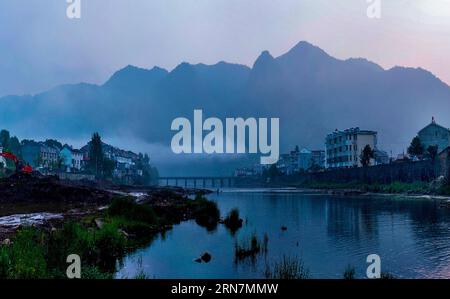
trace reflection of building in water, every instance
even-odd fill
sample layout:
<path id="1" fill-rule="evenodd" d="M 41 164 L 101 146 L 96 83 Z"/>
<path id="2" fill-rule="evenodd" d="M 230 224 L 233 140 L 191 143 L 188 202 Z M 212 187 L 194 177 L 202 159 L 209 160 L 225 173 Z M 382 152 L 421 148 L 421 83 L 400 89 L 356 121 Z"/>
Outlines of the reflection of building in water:
<path id="1" fill-rule="evenodd" d="M 372 239 L 378 235 L 378 221 L 372 208 L 374 208 L 366 202 L 361 202 L 362 198 L 350 198 L 332 197 L 326 200 L 326 218 L 327 232 L 330 237 L 341 239 L 347 239 L 351 241 L 355 239 Z"/>

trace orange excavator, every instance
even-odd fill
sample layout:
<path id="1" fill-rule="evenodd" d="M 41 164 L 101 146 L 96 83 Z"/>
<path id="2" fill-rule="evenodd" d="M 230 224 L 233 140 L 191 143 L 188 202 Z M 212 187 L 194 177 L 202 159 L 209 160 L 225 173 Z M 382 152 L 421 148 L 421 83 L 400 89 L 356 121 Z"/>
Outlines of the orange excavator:
<path id="1" fill-rule="evenodd" d="M 18 173 L 20 172 L 29 174 L 30 173 L 34 170 L 33 169 L 30 165 L 23 165 L 23 164 L 17 156 L 9 152 L 0 152 L 0 156 L 10 160 L 14 161 L 16 169 L 16 173 Z"/>

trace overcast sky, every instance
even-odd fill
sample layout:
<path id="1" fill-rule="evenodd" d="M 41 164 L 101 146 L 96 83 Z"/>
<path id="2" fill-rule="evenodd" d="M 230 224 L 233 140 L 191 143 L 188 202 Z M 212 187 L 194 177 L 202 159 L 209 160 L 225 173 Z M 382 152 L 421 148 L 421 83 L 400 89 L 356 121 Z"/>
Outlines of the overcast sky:
<path id="1" fill-rule="evenodd" d="M 147 68 L 157 65 L 170 70 L 181 62 L 213 64 L 222 60 L 251 66 L 261 51 L 268 50 L 275 56 L 284 53 L 301 40 L 309 41 L 337 58 L 365 57 L 387 68 L 397 65 L 427 68 L 444 81 L 450 84 L 450 0 L 382 0 L 381 20 L 367 18 L 367 0 L 347 0 L 343 1 L 319 0 L 82 0 L 81 20 L 69 20 L 66 15 L 67 0 L 0 0 L 0 95 L 34 93 L 45 90 L 59 84 L 80 82 L 103 83 L 114 71 L 129 64 Z"/>

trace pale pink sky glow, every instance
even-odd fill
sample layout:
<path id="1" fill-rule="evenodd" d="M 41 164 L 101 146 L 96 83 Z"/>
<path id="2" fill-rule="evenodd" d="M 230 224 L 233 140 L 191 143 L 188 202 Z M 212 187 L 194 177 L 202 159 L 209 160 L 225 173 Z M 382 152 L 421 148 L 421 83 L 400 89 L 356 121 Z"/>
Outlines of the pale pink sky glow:
<path id="1" fill-rule="evenodd" d="M 375 62 L 386 68 L 397 66 L 421 67 L 430 71 L 446 83 L 450 84 L 450 0 L 381 0 L 382 10 L 381 19 L 368 19 L 366 12 L 368 4 L 366 0 L 333 1 L 329 0 L 137 0 L 130 1 L 116 0 L 83 0 L 81 20 L 69 20 L 65 15 L 66 1 L 42 0 L 1 0 L 0 8 L 0 95 L 34 93 L 48 89 L 58 84 L 83 82 L 102 83 L 115 71 L 129 64 L 147 68 L 157 65 L 170 70 L 182 62 L 214 64 L 222 60 L 251 66 L 262 50 L 268 50 L 275 56 L 281 55 L 303 39 L 318 46 L 337 58 L 363 57 Z"/>

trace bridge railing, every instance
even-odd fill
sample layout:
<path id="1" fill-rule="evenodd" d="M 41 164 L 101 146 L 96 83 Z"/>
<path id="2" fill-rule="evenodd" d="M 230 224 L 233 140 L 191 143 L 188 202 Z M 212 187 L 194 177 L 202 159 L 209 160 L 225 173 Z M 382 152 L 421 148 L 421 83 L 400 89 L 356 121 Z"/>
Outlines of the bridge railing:
<path id="1" fill-rule="evenodd" d="M 216 188 L 233 187 L 235 184 L 235 177 L 159 177 L 159 185 L 172 186 L 187 187 L 191 187 L 198 188 L 196 187 L 207 188 L 209 187 Z"/>

